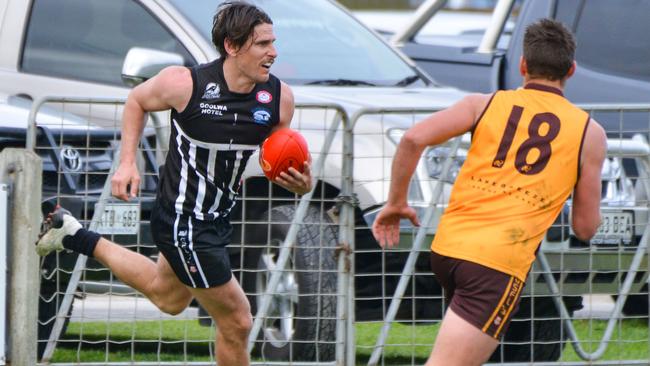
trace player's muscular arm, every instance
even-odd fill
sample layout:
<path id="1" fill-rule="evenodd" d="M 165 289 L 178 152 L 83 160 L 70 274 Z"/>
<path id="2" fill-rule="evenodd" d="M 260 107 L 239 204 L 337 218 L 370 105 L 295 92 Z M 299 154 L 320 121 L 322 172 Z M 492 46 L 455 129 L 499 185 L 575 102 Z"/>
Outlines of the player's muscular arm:
<path id="1" fill-rule="evenodd" d="M 600 213 L 601 189 L 601 173 L 603 162 L 606 156 L 607 145 L 606 134 L 602 127 L 596 121 L 591 120 L 587 129 L 585 138 L 582 149 L 581 160 L 581 170 L 579 178 L 573 193 L 572 220 L 573 231 L 580 240 L 589 240 L 595 233 L 600 223 L 601 218 Z"/>
<path id="2" fill-rule="evenodd" d="M 122 146 L 121 161 L 131 162 L 135 156 L 135 152 L 145 124 L 144 116 L 146 112 L 164 110 L 172 108 L 181 111 L 185 108 L 191 96 L 192 90 L 192 81 L 189 69 L 177 66 L 173 66 L 164 69 L 157 75 L 134 88 L 130 93 L 124 108 L 122 131 Z"/>
<path id="3" fill-rule="evenodd" d="M 490 100 L 491 95 L 479 94 L 472 94 L 465 97 L 451 107 L 433 114 L 411 127 L 404 135 L 401 140 L 394 158 L 391 179 L 391 188 L 388 202 L 406 204 L 406 197 L 408 184 L 422 152 L 427 146 L 436 145 L 443 143 L 453 137 L 461 135 L 467 132 L 472 128 Z"/>
<path id="4" fill-rule="evenodd" d="M 277 129 L 290 126 L 293 116 L 295 108 L 294 97 L 291 88 L 285 83 L 281 81 L 281 87 L 280 110 L 280 119 L 279 124 L 275 126 L 273 130 L 277 130 Z"/>
<path id="5" fill-rule="evenodd" d="M 131 91 L 124 107 L 122 122 L 120 164 L 112 179 L 112 194 L 119 199 L 126 200 L 130 197 L 136 197 L 140 179 L 135 163 L 137 147 L 146 121 L 144 117 L 146 112 L 164 110 L 172 108 L 181 111 L 185 108 L 191 97 L 192 89 L 192 81 L 190 71 L 186 67 L 173 66 L 162 70 L 159 74 L 138 86 Z M 127 186 L 131 186 L 128 193 Z"/>
<path id="6" fill-rule="evenodd" d="M 407 218 L 415 225 L 419 225 L 418 219 L 414 210 L 407 205 L 407 198 L 408 184 L 423 150 L 428 146 L 440 144 L 455 136 L 461 135 L 472 128 L 490 100 L 490 95 L 474 94 L 467 96 L 449 108 L 435 113 L 419 122 L 408 130 L 401 139 L 392 163 L 391 178 L 391 184 L 387 203 L 377 217 L 372 228 L 374 237 L 382 247 L 391 247 L 399 242 L 399 222 L 401 218 Z"/>

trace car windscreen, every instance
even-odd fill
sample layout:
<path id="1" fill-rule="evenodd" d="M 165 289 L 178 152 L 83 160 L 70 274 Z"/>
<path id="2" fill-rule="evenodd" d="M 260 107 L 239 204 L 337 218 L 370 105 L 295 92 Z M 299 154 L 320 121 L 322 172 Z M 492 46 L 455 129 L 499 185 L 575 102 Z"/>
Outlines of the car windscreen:
<path id="1" fill-rule="evenodd" d="M 278 56 L 271 72 L 289 84 L 376 85 L 405 85 L 418 81 L 413 69 L 390 48 L 371 32 L 358 23 L 354 18 L 328 1 L 303 1 L 298 5 L 295 0 L 256 0 L 252 2 L 268 13 L 273 22 Z M 212 18 L 219 3 L 213 0 L 169 0 L 209 40 L 211 40 Z"/>

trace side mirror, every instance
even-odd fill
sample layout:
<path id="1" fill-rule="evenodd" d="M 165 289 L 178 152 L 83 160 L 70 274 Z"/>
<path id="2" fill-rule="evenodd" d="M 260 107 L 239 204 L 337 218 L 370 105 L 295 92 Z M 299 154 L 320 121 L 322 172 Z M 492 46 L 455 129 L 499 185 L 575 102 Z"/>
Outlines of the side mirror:
<path id="1" fill-rule="evenodd" d="M 179 54 L 152 49 L 137 47 L 133 47 L 128 52 L 124 60 L 121 74 L 122 80 L 126 86 L 134 87 L 150 78 L 154 76 L 164 68 L 169 66 L 178 65 L 184 65 L 183 57 Z"/>

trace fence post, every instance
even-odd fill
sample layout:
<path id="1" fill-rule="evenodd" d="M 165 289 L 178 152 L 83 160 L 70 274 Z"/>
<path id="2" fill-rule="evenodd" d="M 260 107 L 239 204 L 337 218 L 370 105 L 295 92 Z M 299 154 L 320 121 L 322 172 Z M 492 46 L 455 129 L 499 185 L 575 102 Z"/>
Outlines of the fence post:
<path id="1" fill-rule="evenodd" d="M 8 203 L 9 195 L 9 185 L 2 182 L 0 182 L 0 294 L 7 293 L 7 254 L 6 249 L 8 246 L 8 227 L 9 207 Z M 0 301 L 0 365 L 5 365 L 6 357 L 5 341 L 6 333 L 6 301 Z"/>
<path id="2" fill-rule="evenodd" d="M 11 194 L 8 225 L 9 231 L 8 248 L 0 248 L 8 253 L 8 326 L 8 346 L 7 355 L 8 365 L 35 365 L 37 361 L 37 335 L 39 288 L 39 260 L 34 248 L 40 228 L 41 210 L 42 163 L 40 157 L 30 150 L 9 148 L 0 152 L 0 181 L 8 183 L 12 190 Z"/>

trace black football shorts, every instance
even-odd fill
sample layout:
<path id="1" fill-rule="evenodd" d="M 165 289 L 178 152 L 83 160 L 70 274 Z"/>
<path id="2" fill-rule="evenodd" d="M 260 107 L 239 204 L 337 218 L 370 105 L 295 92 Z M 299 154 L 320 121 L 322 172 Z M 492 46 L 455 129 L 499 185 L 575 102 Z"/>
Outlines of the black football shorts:
<path id="1" fill-rule="evenodd" d="M 214 221 L 202 221 L 188 215 L 176 213 L 172 204 L 167 204 L 158 198 L 153 206 L 151 214 L 151 228 L 153 238 L 159 250 L 168 261 L 181 282 L 194 288 L 203 288 L 216 287 L 227 283 L 232 277 L 229 255 L 226 246 L 231 242 L 232 226 L 227 218 L 220 218 Z"/>

